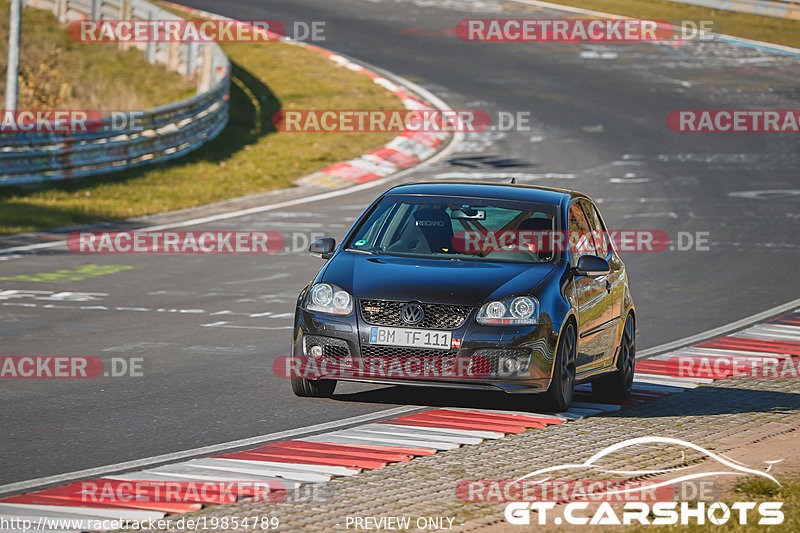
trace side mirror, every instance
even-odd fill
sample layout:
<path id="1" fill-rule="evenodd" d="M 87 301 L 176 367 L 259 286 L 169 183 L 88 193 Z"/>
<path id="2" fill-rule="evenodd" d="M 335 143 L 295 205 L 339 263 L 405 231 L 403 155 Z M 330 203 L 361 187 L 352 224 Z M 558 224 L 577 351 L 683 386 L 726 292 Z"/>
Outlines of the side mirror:
<path id="1" fill-rule="evenodd" d="M 573 272 L 575 275 L 582 276 L 589 276 L 605 274 L 610 272 L 610 265 L 606 260 L 600 257 L 592 255 L 584 255 L 579 260 L 576 267 L 574 267 Z"/>
<path id="2" fill-rule="evenodd" d="M 318 239 L 312 242 L 309 248 L 309 254 L 325 259 L 329 259 L 333 254 L 336 244 L 335 239 L 327 237 Z"/>

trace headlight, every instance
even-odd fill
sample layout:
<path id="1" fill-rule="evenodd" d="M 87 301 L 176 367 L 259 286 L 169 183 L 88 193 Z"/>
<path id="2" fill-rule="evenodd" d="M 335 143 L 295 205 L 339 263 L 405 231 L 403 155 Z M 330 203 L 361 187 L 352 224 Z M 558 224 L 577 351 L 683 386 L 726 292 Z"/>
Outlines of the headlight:
<path id="1" fill-rule="evenodd" d="M 498 301 L 494 301 L 486 304 L 481 308 L 476 318 L 479 324 L 494 325 L 535 325 L 538 321 L 538 301 L 532 297 L 522 296 Z"/>
<path id="2" fill-rule="evenodd" d="M 306 310 L 328 314 L 337 315 L 347 315 L 351 313 L 353 309 L 353 299 L 351 295 L 335 286 L 325 283 L 318 283 L 312 287 L 306 299 Z"/>

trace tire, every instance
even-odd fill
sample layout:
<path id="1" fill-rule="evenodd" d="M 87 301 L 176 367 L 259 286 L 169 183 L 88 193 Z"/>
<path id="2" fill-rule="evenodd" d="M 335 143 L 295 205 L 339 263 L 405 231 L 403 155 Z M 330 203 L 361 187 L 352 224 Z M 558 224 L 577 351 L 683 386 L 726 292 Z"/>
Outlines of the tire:
<path id="1" fill-rule="evenodd" d="M 565 327 L 558 344 L 554 364 L 552 380 L 545 394 L 550 408 L 560 412 L 567 410 L 572 401 L 575 381 L 576 368 L 577 340 L 574 325 L 570 322 Z"/>
<path id="2" fill-rule="evenodd" d="M 292 377 L 291 382 L 292 390 L 295 395 L 299 397 L 305 397 L 328 398 L 332 397 L 334 391 L 336 386 L 336 380 L 311 380 L 304 378 L 296 377 Z"/>
<path id="3" fill-rule="evenodd" d="M 617 400 L 626 398 L 631 392 L 635 368 L 635 322 L 633 316 L 629 314 L 626 319 L 621 342 L 615 371 L 592 382 L 593 393 L 603 399 Z"/>

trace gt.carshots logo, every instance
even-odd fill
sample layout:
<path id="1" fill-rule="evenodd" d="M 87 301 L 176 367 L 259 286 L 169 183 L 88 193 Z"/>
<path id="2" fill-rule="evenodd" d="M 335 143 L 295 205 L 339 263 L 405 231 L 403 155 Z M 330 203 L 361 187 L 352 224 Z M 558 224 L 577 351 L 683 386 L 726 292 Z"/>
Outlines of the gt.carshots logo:
<path id="1" fill-rule="evenodd" d="M 469 481 L 459 485 L 459 497 L 466 501 L 511 501 L 505 506 L 504 517 L 508 523 L 518 525 L 632 525 L 691 525 L 736 523 L 741 524 L 775 525 L 784 523 L 783 502 L 769 501 L 740 501 L 729 503 L 718 501 L 700 501 L 695 497 L 690 497 L 691 501 L 664 501 L 669 492 L 687 482 L 697 483 L 700 479 L 734 475 L 758 476 L 778 485 L 778 481 L 768 473 L 731 460 L 692 443 L 674 438 L 653 436 L 629 439 L 607 447 L 581 463 L 574 463 L 538 469 L 515 480 L 497 484 Z M 635 456 L 644 449 L 653 452 L 656 445 L 661 459 L 674 452 L 676 468 L 620 468 L 616 466 L 604 466 L 605 461 L 614 457 L 614 453 L 620 451 L 627 457 Z M 625 475 L 627 479 L 588 481 L 558 481 L 553 477 L 568 475 L 578 471 L 600 473 L 607 475 Z M 717 471 L 691 471 L 703 462 L 712 464 Z M 684 466 L 686 453 L 700 458 L 694 466 Z M 638 483 L 630 480 L 637 477 L 656 474 L 656 478 Z M 685 497 L 685 491 L 675 491 L 678 497 Z"/>
<path id="2" fill-rule="evenodd" d="M 536 523 L 540 525 L 553 524 L 559 525 L 565 523 L 573 525 L 624 525 L 639 524 L 643 525 L 706 524 L 723 525 L 732 520 L 742 525 L 750 523 L 755 518 L 757 525 L 775 525 L 784 523 L 784 515 L 781 509 L 783 502 L 736 502 L 729 505 L 722 502 L 671 502 L 658 502 L 651 505 L 644 502 L 625 502 L 621 515 L 607 502 L 600 503 L 595 510 L 590 509 L 590 502 L 571 502 L 565 505 L 562 513 L 550 513 L 556 506 L 556 502 L 513 502 L 506 505 L 505 518 L 510 524 L 525 525 Z M 536 517 L 532 523 L 532 515 Z"/>
<path id="3" fill-rule="evenodd" d="M 393 132 L 400 133 L 404 131 L 434 133 L 457 132 L 480 132 L 488 130 L 492 125 L 491 117 L 487 112 L 478 110 L 455 110 L 449 111 L 433 110 L 363 110 L 282 110 L 273 115 L 273 124 L 278 131 L 287 132 L 347 132 L 356 133 Z"/>

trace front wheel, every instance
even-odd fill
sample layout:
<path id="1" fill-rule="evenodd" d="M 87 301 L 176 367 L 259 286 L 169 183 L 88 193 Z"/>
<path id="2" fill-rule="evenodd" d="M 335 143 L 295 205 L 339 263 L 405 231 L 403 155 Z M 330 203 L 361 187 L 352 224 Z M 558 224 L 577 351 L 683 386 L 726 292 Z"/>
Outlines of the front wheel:
<path id="1" fill-rule="evenodd" d="M 311 380 L 299 377 L 292 377 L 291 382 L 292 390 L 297 397 L 306 397 L 329 398 L 333 395 L 334 390 L 336 386 L 336 380 Z"/>
<path id="2" fill-rule="evenodd" d="M 576 368 L 576 358 L 577 348 L 575 328 L 572 323 L 568 323 L 561 335 L 555 356 L 552 380 L 546 394 L 550 406 L 557 411 L 566 411 L 571 403 L 573 396 Z"/>
<path id="3" fill-rule="evenodd" d="M 592 391 L 599 397 L 611 400 L 624 399 L 631 393 L 635 368 L 635 324 L 632 315 L 627 315 L 615 371 L 592 382 Z"/>

